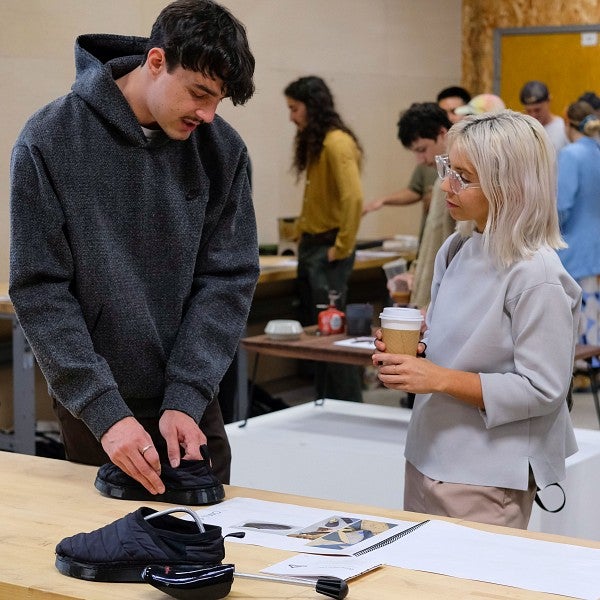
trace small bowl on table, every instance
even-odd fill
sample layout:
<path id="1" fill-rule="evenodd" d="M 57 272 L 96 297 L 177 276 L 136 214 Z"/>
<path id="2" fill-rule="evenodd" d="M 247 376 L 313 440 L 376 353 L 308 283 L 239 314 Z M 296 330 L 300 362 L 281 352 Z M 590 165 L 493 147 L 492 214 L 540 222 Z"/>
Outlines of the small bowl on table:
<path id="1" fill-rule="evenodd" d="M 303 329 L 299 321 L 282 319 L 268 321 L 264 331 L 269 339 L 281 341 L 291 341 L 300 339 Z"/>

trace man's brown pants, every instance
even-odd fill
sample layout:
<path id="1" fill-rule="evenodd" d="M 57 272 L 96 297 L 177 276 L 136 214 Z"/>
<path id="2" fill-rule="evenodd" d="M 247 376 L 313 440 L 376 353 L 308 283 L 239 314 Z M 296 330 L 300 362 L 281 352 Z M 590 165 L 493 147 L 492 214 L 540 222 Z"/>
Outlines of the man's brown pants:
<path id="1" fill-rule="evenodd" d="M 53 400 L 53 409 L 59 421 L 66 459 L 73 462 L 91 465 L 100 466 L 110 461 L 108 456 L 85 424 L 74 416 L 60 404 Z M 231 451 L 225 430 L 223 419 L 218 401 L 215 399 L 208 405 L 200 422 L 200 428 L 206 436 L 214 474 L 223 484 L 229 484 L 230 479 Z M 139 422 L 150 435 L 158 452 L 162 459 L 166 460 L 166 443 L 159 431 L 158 418 L 139 418 Z"/>

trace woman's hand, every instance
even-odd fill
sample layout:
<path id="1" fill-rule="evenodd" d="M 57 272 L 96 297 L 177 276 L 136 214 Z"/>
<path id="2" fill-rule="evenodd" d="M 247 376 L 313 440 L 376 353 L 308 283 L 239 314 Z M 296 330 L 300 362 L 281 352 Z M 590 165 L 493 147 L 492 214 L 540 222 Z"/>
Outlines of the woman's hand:
<path id="1" fill-rule="evenodd" d="M 374 366 L 378 367 L 380 381 L 388 388 L 417 393 L 427 393 L 434 391 L 431 387 L 431 381 L 435 381 L 435 372 L 441 368 L 424 359 L 402 354 L 390 354 L 385 352 L 386 346 L 382 339 L 382 332 L 380 328 L 375 334 L 375 344 L 377 351 L 372 358 Z M 417 354 L 424 354 L 426 347 L 425 343 L 419 342 L 417 348 Z M 426 365 L 419 364 L 426 363 Z"/>
<path id="2" fill-rule="evenodd" d="M 438 386 L 444 379 L 448 370 L 437 365 L 426 359 L 402 354 L 390 354 L 382 352 L 373 354 L 373 364 L 378 367 L 380 381 L 388 388 L 419 394 L 429 393 L 441 390 Z"/>
<path id="3" fill-rule="evenodd" d="M 373 365 L 378 368 L 378 377 L 385 387 L 417 394 L 424 394 L 436 392 L 441 392 L 484 410 L 483 396 L 479 374 L 440 367 L 427 359 L 408 355 L 386 353 L 380 328 L 375 335 L 376 352 L 372 356 Z M 417 351 L 420 355 L 425 352 L 426 344 L 419 342 Z"/>

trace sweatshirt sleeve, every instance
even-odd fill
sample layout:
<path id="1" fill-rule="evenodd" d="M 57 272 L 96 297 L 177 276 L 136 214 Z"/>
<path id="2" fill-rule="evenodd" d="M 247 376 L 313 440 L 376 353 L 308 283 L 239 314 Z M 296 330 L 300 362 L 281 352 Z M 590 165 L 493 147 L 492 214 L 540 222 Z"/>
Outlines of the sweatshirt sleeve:
<path id="1" fill-rule="evenodd" d="M 248 161 L 247 153 L 242 151 L 230 189 L 224 195 L 224 207 L 217 202 L 208 214 L 204 226 L 203 243 L 198 254 L 191 295 L 166 368 L 166 388 L 162 408 L 184 411 L 198 422 L 207 405 L 217 393 L 219 384 L 231 362 L 245 328 L 259 272 L 257 232 L 247 165 Z"/>
<path id="2" fill-rule="evenodd" d="M 546 415 L 556 410 L 565 400 L 567 389 L 564 382 L 570 381 L 572 370 L 575 340 L 573 336 L 573 308 L 571 299 L 559 283 L 544 282 L 526 289 L 515 298 L 509 301 L 508 306 L 511 316 L 511 333 L 514 345 L 514 373 L 480 373 L 485 409 L 483 416 L 488 428 L 514 421 Z"/>
<path id="3" fill-rule="evenodd" d="M 343 259 L 350 255 L 354 249 L 361 216 L 363 198 L 356 144 L 348 134 L 337 139 L 335 144 L 328 148 L 328 162 L 338 191 L 341 214 L 340 226 L 335 245 L 336 259 Z"/>
<path id="4" fill-rule="evenodd" d="M 42 371 L 48 383 L 51 394 L 75 416 L 83 419 L 98 439 L 113 423 L 132 414 L 118 392 L 116 383 L 105 360 L 96 353 L 80 306 L 72 291 L 74 264 L 65 232 L 67 225 L 51 179 L 46 171 L 44 162 L 34 146 L 18 143 L 13 150 L 11 162 L 11 203 L 10 284 L 9 291 L 17 316 Z"/>

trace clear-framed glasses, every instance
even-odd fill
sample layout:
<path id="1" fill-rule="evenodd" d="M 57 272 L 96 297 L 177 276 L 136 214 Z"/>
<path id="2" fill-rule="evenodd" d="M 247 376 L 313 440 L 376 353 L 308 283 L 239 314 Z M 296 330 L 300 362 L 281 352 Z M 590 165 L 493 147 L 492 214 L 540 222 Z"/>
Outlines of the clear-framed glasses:
<path id="1" fill-rule="evenodd" d="M 449 159 L 447 154 L 442 155 L 436 155 L 435 158 L 438 175 L 442 181 L 448 177 L 449 186 L 453 194 L 458 194 L 462 191 L 469 188 L 477 188 L 481 185 L 477 183 L 469 183 L 465 182 L 461 175 L 449 166 Z"/>

